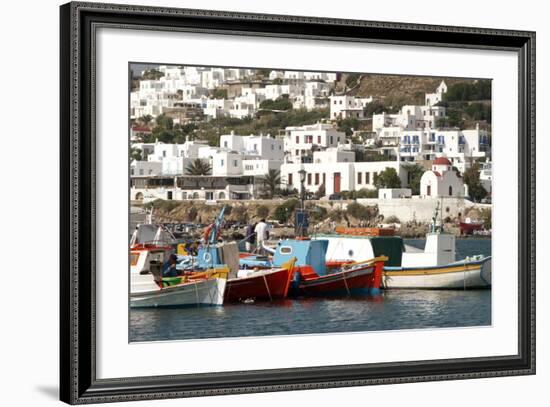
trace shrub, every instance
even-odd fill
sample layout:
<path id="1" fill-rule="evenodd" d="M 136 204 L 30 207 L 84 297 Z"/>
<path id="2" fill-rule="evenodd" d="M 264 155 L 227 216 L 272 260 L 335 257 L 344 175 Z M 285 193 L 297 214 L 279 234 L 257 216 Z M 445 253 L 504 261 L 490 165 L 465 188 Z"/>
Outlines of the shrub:
<path id="1" fill-rule="evenodd" d="M 274 218 L 280 222 L 287 223 L 291 218 L 294 211 L 299 204 L 299 200 L 295 199 L 291 199 L 286 201 L 280 205 L 276 207 L 274 214 Z"/>
<path id="2" fill-rule="evenodd" d="M 267 218 L 269 214 L 269 209 L 267 206 L 263 205 L 259 205 L 256 209 L 256 216 L 260 218 Z"/>
<path id="3" fill-rule="evenodd" d="M 310 211 L 312 220 L 319 222 L 324 220 L 327 218 L 328 212 L 326 208 L 320 206 L 316 206 Z"/>
<path id="4" fill-rule="evenodd" d="M 355 202 L 350 204 L 347 207 L 346 213 L 351 216 L 357 219 L 366 220 L 370 219 L 370 213 L 369 209 L 365 206 L 361 204 Z"/>
<path id="5" fill-rule="evenodd" d="M 197 208 L 193 206 L 191 206 L 187 211 L 186 215 L 186 219 L 188 222 L 192 222 L 197 218 L 198 212 Z"/>
<path id="6" fill-rule="evenodd" d="M 331 211 L 328 215 L 331 221 L 339 222 L 340 221 L 344 218 L 344 213 L 341 209 L 337 208 L 337 209 Z"/>
<path id="7" fill-rule="evenodd" d="M 395 223 L 399 224 L 401 223 L 400 219 L 396 216 L 395 215 L 391 215 L 386 219 L 386 223 Z"/>

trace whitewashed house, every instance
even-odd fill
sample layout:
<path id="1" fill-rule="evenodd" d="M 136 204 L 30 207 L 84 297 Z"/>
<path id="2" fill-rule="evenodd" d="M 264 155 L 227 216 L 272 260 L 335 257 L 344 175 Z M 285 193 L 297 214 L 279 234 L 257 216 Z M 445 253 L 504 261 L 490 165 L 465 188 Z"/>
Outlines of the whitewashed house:
<path id="1" fill-rule="evenodd" d="M 462 197 L 467 196 L 467 188 L 464 183 L 462 178 L 452 168 L 452 164 L 446 157 L 440 157 L 433 161 L 431 170 L 425 171 L 420 180 L 420 196 L 424 198 L 457 197 Z"/>
<path id="2" fill-rule="evenodd" d="M 130 175 L 132 176 L 137 175 L 141 176 L 148 175 L 162 175 L 162 163 L 160 162 L 141 161 L 133 160 L 130 164 Z"/>
<path id="3" fill-rule="evenodd" d="M 330 147 L 321 151 L 317 151 L 313 152 L 313 164 L 331 164 L 341 162 L 345 163 L 348 162 L 355 162 L 355 152 L 348 149 L 344 149 L 339 147 Z"/>
<path id="4" fill-rule="evenodd" d="M 300 171 L 305 170 L 305 177 L 304 188 L 309 192 L 313 193 L 317 192 L 322 184 L 325 190 L 325 195 L 329 195 L 347 191 L 363 189 L 374 189 L 377 176 L 388 167 L 395 169 L 401 180 L 403 186 L 407 178 L 406 172 L 397 161 L 378 162 L 342 162 L 298 163 L 284 163 L 281 167 L 281 178 L 283 187 L 290 189 L 294 188 L 300 190 Z"/>
<path id="5" fill-rule="evenodd" d="M 345 96 L 330 96 L 330 118 L 334 120 L 339 119 L 345 119 L 349 118 L 362 119 L 366 118 L 365 113 L 365 109 L 368 104 L 372 102 L 372 97 L 364 98 L 360 98 L 353 96 L 343 95 Z"/>
<path id="6" fill-rule="evenodd" d="M 435 93 L 426 93 L 425 96 L 425 104 L 428 106 L 433 106 L 442 101 L 443 99 L 443 94 L 447 92 L 447 86 L 443 80 L 438 87 Z"/>
<path id="7" fill-rule="evenodd" d="M 336 147 L 340 144 L 345 143 L 346 139 L 345 133 L 339 132 L 333 124 L 317 123 L 318 124 L 289 127 L 285 128 L 284 141 L 284 150 L 289 160 L 294 162 L 311 161 L 313 155 L 313 151 L 331 147 Z"/>

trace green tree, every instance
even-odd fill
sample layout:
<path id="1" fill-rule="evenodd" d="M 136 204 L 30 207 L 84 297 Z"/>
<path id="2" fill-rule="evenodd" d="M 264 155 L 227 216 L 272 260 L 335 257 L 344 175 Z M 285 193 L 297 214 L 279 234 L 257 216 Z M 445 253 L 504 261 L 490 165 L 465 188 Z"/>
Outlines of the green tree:
<path id="1" fill-rule="evenodd" d="M 215 99 L 227 99 L 228 95 L 228 93 L 227 89 L 221 88 L 215 88 L 211 93 L 212 97 Z"/>
<path id="2" fill-rule="evenodd" d="M 425 171 L 424 168 L 416 164 L 407 164 L 402 167 L 407 171 L 408 184 L 411 189 L 413 195 L 420 195 L 420 180 L 422 176 Z"/>
<path id="3" fill-rule="evenodd" d="M 168 130 L 172 130 L 173 128 L 173 119 L 165 114 L 164 113 L 158 116 L 157 116 L 155 120 L 157 127 Z"/>
<path id="4" fill-rule="evenodd" d="M 359 80 L 360 80 L 360 75 L 358 74 L 348 74 L 346 78 L 346 85 L 348 88 L 352 88 L 357 85 Z"/>
<path id="5" fill-rule="evenodd" d="M 142 156 L 142 150 L 141 150 L 137 148 L 131 147 L 130 152 L 130 156 L 131 160 L 142 161 L 143 157 Z"/>
<path id="6" fill-rule="evenodd" d="M 284 111 L 291 110 L 293 106 L 289 99 L 289 95 L 282 95 L 275 100 L 268 99 L 261 102 L 260 107 L 261 109 L 270 110 L 280 110 Z"/>
<path id="7" fill-rule="evenodd" d="M 382 113 L 386 111 L 386 107 L 384 103 L 375 100 L 374 102 L 368 103 L 365 109 L 365 113 L 368 118 L 374 114 L 378 114 Z"/>
<path id="8" fill-rule="evenodd" d="M 281 182 L 280 172 L 279 170 L 269 169 L 267 174 L 263 177 L 260 180 L 267 195 L 270 200 L 274 195 Z"/>
<path id="9" fill-rule="evenodd" d="M 401 180 L 395 169 L 388 166 L 384 171 L 380 172 L 376 178 L 375 176 L 374 184 L 377 189 L 384 188 L 401 188 Z"/>
<path id="10" fill-rule="evenodd" d="M 468 185 L 468 192 L 470 197 L 474 202 L 478 202 L 487 196 L 487 192 L 480 182 L 479 175 L 479 163 L 474 163 L 463 173 L 463 180 L 466 185 Z"/>
<path id="11" fill-rule="evenodd" d="M 208 175 L 210 174 L 212 169 L 210 165 L 208 163 L 201 159 L 197 158 L 191 163 L 186 167 L 186 173 L 189 175 Z"/>
<path id="12" fill-rule="evenodd" d="M 161 72 L 155 69 L 148 69 L 143 72 L 141 79 L 144 80 L 157 80 L 164 76 L 165 75 Z"/>
<path id="13" fill-rule="evenodd" d="M 345 132 L 348 137 L 352 135 L 354 130 L 357 130 L 360 124 L 358 120 L 354 118 L 348 118 L 344 119 L 341 119 L 337 121 L 338 131 Z"/>
<path id="14" fill-rule="evenodd" d="M 443 96 L 443 102 L 461 101 L 484 100 L 491 100 L 491 80 L 478 80 L 473 83 L 457 83 L 449 86 L 447 92 Z"/>
<path id="15" fill-rule="evenodd" d="M 138 118 L 138 122 L 142 124 L 143 126 L 147 126 L 152 122 L 153 118 L 151 115 L 145 115 Z"/>

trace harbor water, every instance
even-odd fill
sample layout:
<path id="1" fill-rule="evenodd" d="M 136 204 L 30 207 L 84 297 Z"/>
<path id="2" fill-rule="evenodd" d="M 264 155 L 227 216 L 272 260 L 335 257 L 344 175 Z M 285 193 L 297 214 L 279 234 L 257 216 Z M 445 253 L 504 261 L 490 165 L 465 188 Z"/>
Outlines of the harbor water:
<path id="1" fill-rule="evenodd" d="M 256 336 L 304 334 L 433 328 L 467 327 L 491 325 L 491 289 L 479 290 L 389 290 L 376 297 L 329 299 L 303 299 L 243 304 L 230 304 L 218 307 L 159 309 L 130 309 L 130 342 Z M 491 239 L 456 239 L 457 260 L 477 254 L 491 255 Z M 404 243 L 420 248 L 424 247 L 425 239 L 406 239 Z"/>

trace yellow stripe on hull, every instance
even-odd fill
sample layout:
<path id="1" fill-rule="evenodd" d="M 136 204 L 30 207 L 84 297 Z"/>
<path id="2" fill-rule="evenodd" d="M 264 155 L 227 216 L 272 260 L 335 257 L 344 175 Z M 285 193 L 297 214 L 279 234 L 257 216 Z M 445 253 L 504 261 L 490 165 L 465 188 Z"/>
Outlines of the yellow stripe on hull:
<path id="1" fill-rule="evenodd" d="M 429 275 L 444 274 L 461 272 L 474 271 L 482 269 L 480 265 L 470 266 L 464 266 L 460 265 L 462 266 L 427 269 L 409 269 L 401 271 L 384 271 L 384 275 L 389 276 L 416 276 Z"/>

